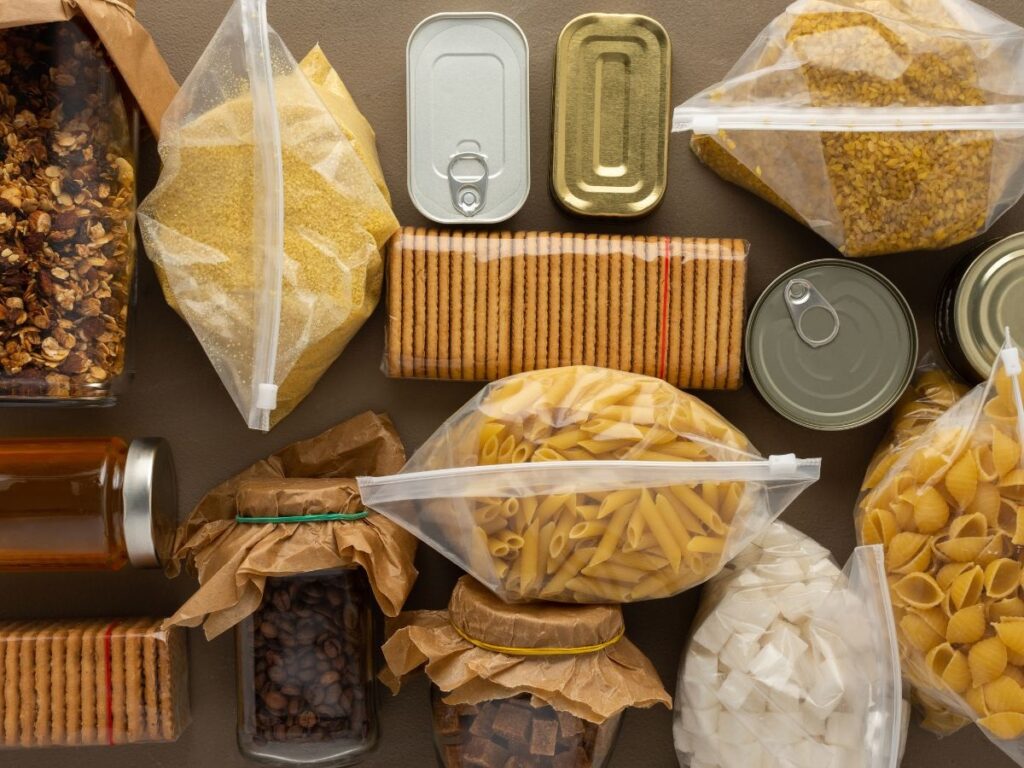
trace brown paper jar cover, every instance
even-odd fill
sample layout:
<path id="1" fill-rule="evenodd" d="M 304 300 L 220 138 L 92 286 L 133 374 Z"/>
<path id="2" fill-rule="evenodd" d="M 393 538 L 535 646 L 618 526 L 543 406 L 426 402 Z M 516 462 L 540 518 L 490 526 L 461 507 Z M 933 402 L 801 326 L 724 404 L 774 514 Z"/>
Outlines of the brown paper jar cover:
<path id="1" fill-rule="evenodd" d="M 251 517 L 277 517 L 331 513 L 356 513 L 364 510 L 354 476 L 397 472 L 405 461 L 404 448 L 388 416 L 366 412 L 313 438 L 294 444 L 252 466 L 207 493 L 177 532 L 174 554 L 166 569 L 169 576 L 176 576 L 184 566 L 196 572 L 201 587 L 167 623 L 171 625 L 197 626 L 202 622 L 207 638 L 214 638 L 252 614 L 260 605 L 267 577 L 280 577 L 344 567 L 360 567 L 365 571 L 378 604 L 386 616 L 398 615 L 418 574 L 414 566 L 416 538 L 375 512 L 360 520 L 272 524 L 236 523 L 236 515 Z"/>
<path id="2" fill-rule="evenodd" d="M 136 0 L 18 0 L 0 3 L 0 29 L 38 24 L 68 21 L 76 17 L 83 17 L 99 38 L 142 112 L 154 136 L 159 137 L 161 119 L 167 107 L 177 92 L 178 86 L 152 38 L 135 16 Z"/>
<path id="3" fill-rule="evenodd" d="M 450 705 L 471 704 L 529 694 L 534 706 L 549 706 L 598 725 L 629 707 L 645 708 L 660 704 L 671 707 L 671 700 L 649 659 L 625 637 L 621 607 L 609 605 L 506 604 L 473 579 L 463 576 L 454 589 L 447 611 L 407 612 L 391 623 L 390 636 L 383 648 L 386 666 L 379 677 L 396 694 L 404 677 L 421 667 L 444 694 L 443 702 Z M 464 635 L 484 644 L 517 649 L 577 649 L 611 643 L 601 650 L 567 655 L 528 655 L 489 651 L 467 640 Z"/>

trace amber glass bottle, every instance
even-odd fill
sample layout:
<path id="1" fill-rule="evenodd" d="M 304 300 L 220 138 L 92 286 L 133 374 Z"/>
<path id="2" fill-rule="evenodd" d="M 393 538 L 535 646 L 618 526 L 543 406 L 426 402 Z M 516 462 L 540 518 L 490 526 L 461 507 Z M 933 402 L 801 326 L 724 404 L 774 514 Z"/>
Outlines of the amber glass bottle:
<path id="1" fill-rule="evenodd" d="M 51 438 L 43 439 L 0 439 L 0 571 L 30 571 L 117 570 L 129 562 L 136 567 L 156 567 L 167 554 L 172 542 L 177 513 L 175 478 L 169 448 L 163 440 L 148 438 L 134 440 L 129 444 L 119 438 Z"/>

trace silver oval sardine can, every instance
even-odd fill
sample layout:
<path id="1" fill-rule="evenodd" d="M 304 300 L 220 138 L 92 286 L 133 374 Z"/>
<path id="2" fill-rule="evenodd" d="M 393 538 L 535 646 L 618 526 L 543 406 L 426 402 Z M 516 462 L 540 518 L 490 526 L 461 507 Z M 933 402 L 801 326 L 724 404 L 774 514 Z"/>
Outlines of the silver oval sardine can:
<path id="1" fill-rule="evenodd" d="M 1019 342 L 1024 339 L 1024 232 L 987 245 L 970 253 L 949 272 L 940 295 L 936 319 L 936 328 L 940 346 L 948 363 L 967 381 L 980 382 L 988 379 L 1008 329 L 1012 337 Z"/>
<path id="2" fill-rule="evenodd" d="M 858 427 L 883 415 L 898 401 L 912 380 L 918 353 L 918 335 L 911 307 L 895 286 L 881 274 L 860 264 L 836 258 L 809 262 L 788 270 L 771 283 L 752 308 L 746 334 L 746 356 L 751 378 L 764 399 L 783 417 L 808 428 L 834 431 Z"/>
<path id="3" fill-rule="evenodd" d="M 529 95 L 529 53 L 526 38 L 518 24 L 498 13 L 441 13 L 426 18 L 412 31 L 407 48 L 408 189 L 413 203 L 425 217 L 442 224 L 486 224 L 504 221 L 518 212 L 527 199 L 530 186 Z"/>

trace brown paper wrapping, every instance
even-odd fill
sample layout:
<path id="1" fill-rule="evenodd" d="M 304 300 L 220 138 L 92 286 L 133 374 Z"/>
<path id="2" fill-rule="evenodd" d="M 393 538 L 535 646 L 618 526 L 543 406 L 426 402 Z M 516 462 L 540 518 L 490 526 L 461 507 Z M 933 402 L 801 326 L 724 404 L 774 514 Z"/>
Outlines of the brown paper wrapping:
<path id="1" fill-rule="evenodd" d="M 247 469 L 208 492 L 177 532 L 174 554 L 166 569 L 169 576 L 176 576 L 185 564 L 197 573 L 201 587 L 166 624 L 198 627 L 200 623 L 211 640 L 253 613 L 261 603 L 266 577 L 287 576 L 340 567 L 364 568 L 377 601 L 386 616 L 397 616 L 418 574 L 413 564 L 417 539 L 375 512 L 362 520 L 274 524 L 236 523 L 235 516 L 272 517 L 328 513 L 356 513 L 363 509 L 354 476 L 396 473 L 406 461 L 403 446 L 389 418 L 368 411 L 313 438 L 294 444 Z"/>
<path id="2" fill-rule="evenodd" d="M 671 708 L 671 701 L 650 661 L 624 636 L 603 650 L 575 655 L 526 656 L 487 651 L 461 637 L 456 626 L 469 636 L 484 643 L 517 648 L 576 648 L 602 644 L 622 635 L 623 621 L 620 606 L 572 606 L 549 604 L 506 604 L 468 576 L 457 583 L 447 611 L 423 611 L 404 613 L 390 626 L 390 637 L 382 649 L 387 665 L 379 677 L 396 694 L 404 677 L 422 666 L 430 679 L 445 693 L 445 704 L 476 704 L 530 693 L 535 707 L 545 705 L 597 724 L 630 707 L 647 708 L 660 703 Z"/>
<path id="3" fill-rule="evenodd" d="M 8 28 L 37 24 L 67 21 L 76 16 L 82 16 L 95 32 L 116 66 L 119 74 L 133 95 L 155 136 L 159 137 L 160 124 L 163 114 L 178 90 L 178 86 L 150 35 L 135 17 L 135 0 L 4 0 L 0 5 L 0 28 Z"/>

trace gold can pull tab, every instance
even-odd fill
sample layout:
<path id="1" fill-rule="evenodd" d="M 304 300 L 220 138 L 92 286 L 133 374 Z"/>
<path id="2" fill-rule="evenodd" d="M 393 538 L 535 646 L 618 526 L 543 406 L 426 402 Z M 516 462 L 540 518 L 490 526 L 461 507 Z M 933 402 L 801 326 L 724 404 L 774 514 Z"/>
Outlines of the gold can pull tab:
<path id="1" fill-rule="evenodd" d="M 785 287 L 784 298 L 798 337 L 811 348 L 825 347 L 837 338 L 840 328 L 840 322 L 838 314 L 835 309 L 810 281 L 802 278 L 796 278 L 789 281 Z"/>
<path id="2" fill-rule="evenodd" d="M 447 171 L 452 201 L 456 209 L 463 215 L 469 217 L 474 216 L 483 208 L 488 177 L 488 168 L 486 156 L 475 152 L 462 152 L 452 156 Z"/>

